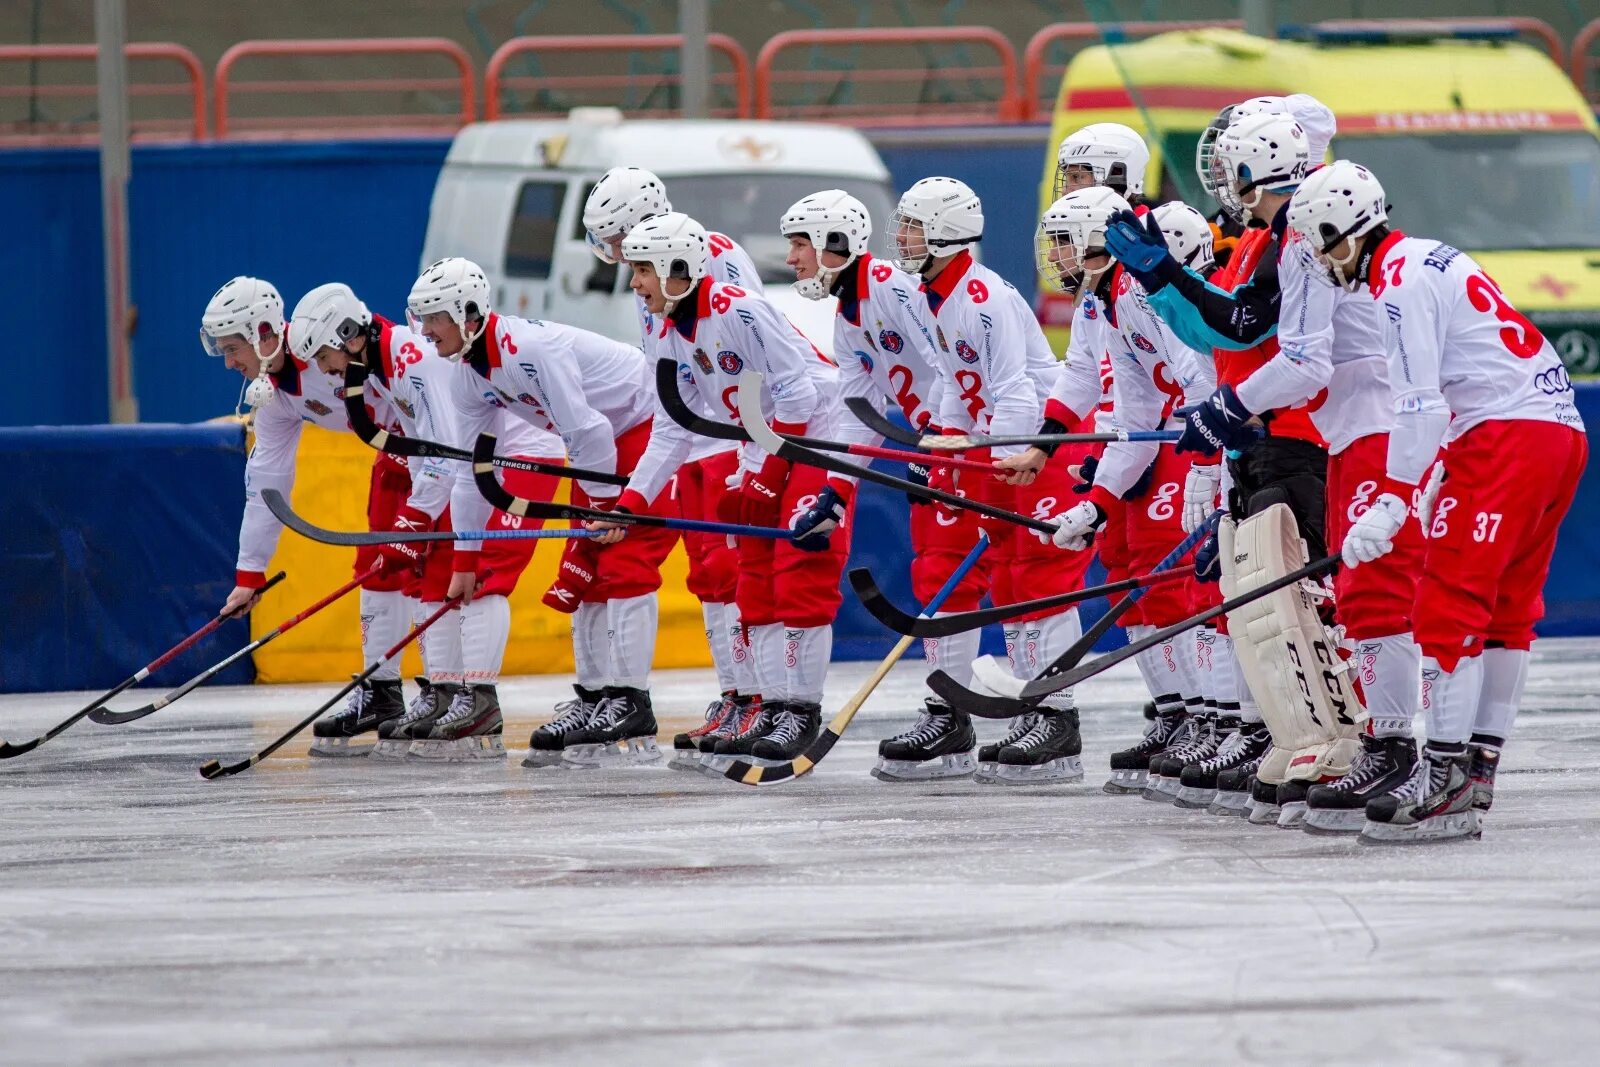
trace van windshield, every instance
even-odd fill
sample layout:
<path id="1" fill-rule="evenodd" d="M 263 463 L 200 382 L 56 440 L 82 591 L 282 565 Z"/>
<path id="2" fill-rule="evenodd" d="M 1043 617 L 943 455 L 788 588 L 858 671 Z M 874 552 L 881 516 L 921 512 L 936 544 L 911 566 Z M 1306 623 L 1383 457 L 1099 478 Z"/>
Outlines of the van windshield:
<path id="1" fill-rule="evenodd" d="M 794 271 L 785 265 L 789 244 L 779 231 L 780 220 L 789 207 L 805 196 L 830 188 L 841 188 L 860 199 L 872 218 L 874 229 L 872 248 L 874 255 L 886 252 L 888 224 L 896 200 L 886 183 L 821 174 L 815 176 L 771 173 L 723 174 L 675 176 L 666 179 L 673 208 L 702 221 L 708 229 L 723 232 L 740 244 L 755 261 L 764 284 L 793 283 Z"/>
<path id="2" fill-rule="evenodd" d="M 1600 141 L 1587 132 L 1532 132 L 1524 133 L 1456 133 L 1418 136 L 1342 137 L 1335 142 L 1335 155 L 1367 165 L 1383 182 L 1390 197 L 1392 222 L 1405 231 L 1471 251 L 1486 251 L 1600 248 Z"/>

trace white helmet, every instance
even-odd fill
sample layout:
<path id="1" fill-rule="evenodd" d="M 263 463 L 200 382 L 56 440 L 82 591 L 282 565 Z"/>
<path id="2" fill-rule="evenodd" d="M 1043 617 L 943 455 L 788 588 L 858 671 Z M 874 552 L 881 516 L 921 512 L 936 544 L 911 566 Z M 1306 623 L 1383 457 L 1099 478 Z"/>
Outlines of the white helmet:
<path id="1" fill-rule="evenodd" d="M 1041 277 L 1054 288 L 1064 292 L 1074 292 L 1087 278 L 1091 281 L 1110 266 L 1102 267 L 1090 276 L 1082 264 L 1085 257 L 1094 251 L 1105 251 L 1105 234 L 1111 217 L 1119 211 L 1132 211 L 1130 204 L 1112 189 L 1102 186 L 1094 186 L 1073 191 L 1055 201 L 1043 215 L 1036 236 L 1036 263 Z M 1063 243 L 1073 248 L 1074 254 L 1067 263 L 1058 262 L 1057 247 Z"/>
<path id="2" fill-rule="evenodd" d="M 1244 222 L 1247 211 L 1259 204 L 1261 191 L 1289 193 L 1305 178 L 1309 168 L 1309 144 L 1303 129 L 1288 113 L 1261 113 L 1235 120 L 1217 137 L 1211 162 L 1213 185 L 1207 189 L 1237 221 Z"/>
<path id="3" fill-rule="evenodd" d="M 1209 221 L 1195 208 L 1180 201 L 1172 201 L 1155 208 L 1152 212 L 1174 258 L 1181 263 L 1199 270 L 1214 262 L 1214 235 Z"/>
<path id="4" fill-rule="evenodd" d="M 422 332 L 421 318 L 429 314 L 445 311 L 461 331 L 464 343 L 460 350 L 448 357 L 453 362 L 460 361 L 487 327 L 487 321 L 491 311 L 491 291 L 486 275 L 478 265 L 464 258 L 451 257 L 439 260 L 425 268 L 413 286 L 407 298 L 407 320 L 413 330 Z M 470 332 L 466 321 L 471 317 L 479 318 L 479 327 Z"/>
<path id="5" fill-rule="evenodd" d="M 780 231 L 785 237 L 805 236 L 818 254 L 825 250 L 846 257 L 846 262 L 835 268 L 823 268 L 819 258 L 817 275 L 794 282 L 795 291 L 807 299 L 818 300 L 826 297 L 839 273 L 867 251 L 872 227 L 870 215 L 866 208 L 857 198 L 842 190 L 829 189 L 805 197 L 791 206 L 781 219 Z"/>
<path id="6" fill-rule="evenodd" d="M 341 348 L 371 325 L 372 315 L 349 286 L 342 283 L 328 283 L 317 287 L 305 294 L 294 309 L 290 334 L 292 351 L 301 362 L 309 364 L 323 347 Z"/>
<path id="7" fill-rule="evenodd" d="M 285 329 L 283 300 L 277 289 L 269 283 L 253 277 L 241 276 L 234 278 L 221 287 L 210 300 L 203 314 L 200 336 L 205 352 L 219 358 L 222 354 L 217 342 L 229 336 L 242 336 L 262 360 L 270 360 L 281 348 Z M 274 336 L 277 345 L 269 352 L 262 352 L 260 345 L 265 336 Z"/>
<path id="8" fill-rule="evenodd" d="M 1291 114 L 1287 99 L 1282 97 L 1263 96 L 1250 99 L 1222 108 L 1203 132 L 1197 145 L 1195 165 L 1197 174 L 1206 192 L 1220 203 L 1224 200 L 1216 187 L 1218 179 L 1215 173 L 1214 153 L 1216 140 L 1234 121 L 1261 114 Z"/>
<path id="9" fill-rule="evenodd" d="M 1355 289 L 1359 283 L 1359 270 L 1354 269 L 1360 250 L 1353 247 L 1347 256 L 1336 258 L 1328 254 L 1346 238 L 1363 236 L 1387 221 L 1386 194 L 1378 179 L 1365 167 L 1347 160 L 1338 160 L 1311 173 L 1296 191 L 1289 205 L 1287 220 L 1289 227 L 1305 236 L 1328 266 L 1332 281 L 1347 289 Z"/>
<path id="10" fill-rule="evenodd" d="M 668 315 L 708 272 L 708 239 L 705 229 L 695 220 L 680 212 L 668 212 L 648 219 L 629 231 L 622 241 L 623 259 L 629 263 L 642 262 L 650 264 L 659 278 Z M 673 278 L 687 280 L 688 284 L 683 292 L 673 295 L 667 292 L 667 280 Z"/>
<path id="11" fill-rule="evenodd" d="M 1085 166 L 1091 169 L 1096 185 L 1121 186 L 1123 196 L 1143 195 L 1144 180 L 1150 161 L 1150 152 L 1142 137 L 1131 128 L 1122 123 L 1091 123 L 1063 139 L 1058 151 L 1054 191 L 1058 198 L 1066 193 L 1066 173 L 1069 166 Z"/>
<path id="12" fill-rule="evenodd" d="M 920 274 L 934 258 L 953 254 L 956 250 L 979 241 L 983 235 L 984 218 L 980 199 L 966 183 L 947 177 L 930 177 L 919 180 L 903 194 L 891 219 L 896 245 L 896 261 L 903 270 Z M 914 224 L 920 231 L 919 240 L 902 240 L 902 233 Z"/>
<path id="13" fill-rule="evenodd" d="M 598 257 L 609 263 L 616 261 L 609 245 L 615 240 L 625 236 L 642 222 L 653 216 L 673 211 L 663 183 L 653 172 L 637 167 L 616 167 L 609 170 L 591 190 L 585 202 L 582 218 L 590 248 Z"/>

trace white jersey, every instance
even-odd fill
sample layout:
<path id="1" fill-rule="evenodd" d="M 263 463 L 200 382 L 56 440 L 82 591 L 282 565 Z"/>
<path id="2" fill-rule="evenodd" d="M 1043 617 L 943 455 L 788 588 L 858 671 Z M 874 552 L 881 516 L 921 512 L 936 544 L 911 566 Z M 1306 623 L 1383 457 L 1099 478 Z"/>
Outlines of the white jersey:
<path id="1" fill-rule="evenodd" d="M 1096 409 L 1109 413 L 1112 409 L 1111 386 L 1112 379 L 1106 319 L 1093 292 L 1085 295 L 1074 311 L 1070 327 L 1071 332 L 1065 358 L 1044 406 L 1044 417 L 1069 428 Z"/>
<path id="2" fill-rule="evenodd" d="M 1395 230 L 1378 245 L 1369 272 L 1371 294 L 1383 313 L 1395 417 L 1388 455 L 1388 476 L 1410 486 L 1418 483 L 1434 459 L 1440 442 L 1453 440 L 1480 423 L 1492 420 L 1523 420 L 1553 422 L 1583 430 L 1583 422 L 1575 406 L 1571 382 L 1558 354 L 1535 326 L 1515 310 L 1496 285 L 1471 257 L 1438 241 L 1409 237 Z"/>
<path id="3" fill-rule="evenodd" d="M 937 421 L 942 428 L 1004 436 L 1034 434 L 1059 367 L 1033 313 L 1016 289 L 993 271 L 977 263 L 964 251 L 948 264 L 934 280 L 923 284 L 947 387 L 943 391 Z M 1018 448 L 995 448 L 996 457 L 1013 454 Z"/>
<path id="4" fill-rule="evenodd" d="M 1281 298 L 1277 336 L 1280 351 L 1235 388 L 1240 401 L 1249 411 L 1260 412 L 1306 406 L 1313 424 L 1335 456 L 1361 437 L 1390 431 L 1394 422 L 1381 319 L 1370 298 L 1332 285 L 1314 257 L 1310 241 L 1291 230 L 1284 240 L 1278 267 Z"/>
<path id="5" fill-rule="evenodd" d="M 723 424 L 738 425 L 737 386 L 739 375 L 747 368 L 761 372 L 766 377 L 761 399 L 762 415 L 780 430 L 827 438 L 835 435 L 838 426 L 839 370 L 765 300 L 737 287 L 706 280 L 661 322 L 653 346 L 657 356 L 677 362 L 679 394 L 690 407 Z M 632 474 L 628 489 L 648 503 L 658 495 L 690 453 L 696 436 L 658 409 L 647 449 Z M 768 455 L 751 442 L 741 448 L 741 468 L 758 470 Z"/>
<path id="6" fill-rule="evenodd" d="M 943 368 L 928 321 L 927 306 L 916 277 L 883 260 L 863 254 L 841 286 L 833 340 L 844 397 L 866 397 L 881 413 L 889 404 L 901 412 L 913 428 L 920 429 L 935 420 L 944 386 Z M 854 417 L 844 417 L 838 438 L 846 443 L 876 445 L 883 439 Z"/>

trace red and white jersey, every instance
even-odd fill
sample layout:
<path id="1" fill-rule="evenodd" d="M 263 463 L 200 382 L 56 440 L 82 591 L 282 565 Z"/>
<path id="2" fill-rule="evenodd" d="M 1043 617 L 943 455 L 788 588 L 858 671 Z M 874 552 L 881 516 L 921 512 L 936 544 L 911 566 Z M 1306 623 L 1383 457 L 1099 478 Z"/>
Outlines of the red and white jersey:
<path id="1" fill-rule="evenodd" d="M 912 427 L 920 429 L 935 420 L 944 383 L 943 368 L 928 321 L 927 307 L 917 278 L 886 261 L 863 254 L 838 287 L 839 303 L 834 325 L 834 344 L 844 397 L 865 397 L 882 411 L 887 403 L 901 412 Z M 854 417 L 844 417 L 838 438 L 847 443 L 877 445 L 882 438 Z"/>
<path id="2" fill-rule="evenodd" d="M 1513 307 L 1494 282 L 1471 257 L 1450 246 L 1394 231 L 1377 246 L 1368 274 L 1371 292 L 1383 315 L 1395 416 L 1388 457 L 1388 475 L 1399 482 L 1415 486 L 1433 461 L 1440 442 L 1454 440 L 1473 427 L 1490 420 L 1549 421 L 1581 430 L 1585 427 L 1575 405 L 1572 384 L 1558 354 L 1539 330 Z"/>
<path id="3" fill-rule="evenodd" d="M 1376 433 L 1388 433 L 1394 422 L 1382 326 L 1376 307 L 1365 295 L 1334 286 L 1315 259 L 1310 241 L 1290 230 L 1283 243 L 1278 268 L 1281 298 L 1277 336 L 1280 351 L 1236 387 L 1237 396 L 1248 410 L 1258 412 L 1306 407 L 1317 431 L 1327 443 L 1330 454 L 1339 454 L 1356 439 Z"/>
<path id="4" fill-rule="evenodd" d="M 761 372 L 765 379 L 761 404 L 764 417 L 781 431 L 832 438 L 838 429 L 839 372 L 796 328 L 764 299 L 738 287 L 707 280 L 681 301 L 673 315 L 661 319 L 653 347 L 657 355 L 677 362 L 679 394 L 690 407 L 719 422 L 738 426 L 737 393 L 738 376 L 747 368 Z M 631 476 L 627 492 L 652 502 L 688 456 L 697 436 L 673 421 L 663 410 L 657 412 L 649 444 Z M 751 442 L 741 448 L 741 466 L 748 470 L 758 469 L 768 455 Z"/>
<path id="5" fill-rule="evenodd" d="M 1085 295 L 1074 311 L 1070 327 L 1071 332 L 1065 358 L 1045 404 L 1044 417 L 1070 427 L 1094 410 L 1109 414 L 1112 409 L 1112 378 L 1106 319 L 1095 293 Z"/>
<path id="6" fill-rule="evenodd" d="M 940 427 L 1003 436 L 1035 433 L 1059 366 L 1029 305 L 1011 284 L 963 251 L 933 281 L 922 284 L 948 388 L 943 389 L 937 420 Z M 996 457 L 1014 453 L 1016 448 L 995 449 Z"/>

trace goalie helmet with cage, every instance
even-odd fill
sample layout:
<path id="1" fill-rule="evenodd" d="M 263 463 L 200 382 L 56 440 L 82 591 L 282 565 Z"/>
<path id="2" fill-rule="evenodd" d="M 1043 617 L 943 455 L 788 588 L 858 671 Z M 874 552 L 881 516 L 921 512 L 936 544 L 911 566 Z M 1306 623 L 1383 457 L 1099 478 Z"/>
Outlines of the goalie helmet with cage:
<path id="1" fill-rule="evenodd" d="M 211 356 L 221 358 L 223 353 L 218 343 L 227 337 L 238 336 L 244 338 L 261 361 L 270 360 L 281 348 L 285 330 L 284 303 L 277 289 L 269 283 L 255 277 L 239 276 L 225 283 L 210 299 L 203 314 L 200 336 L 204 350 Z M 269 337 L 276 340 L 270 352 L 262 350 L 262 342 Z"/>
<path id="2" fill-rule="evenodd" d="M 422 320 L 426 315 L 445 312 L 462 333 L 462 347 L 445 358 L 458 363 L 486 328 L 491 308 L 490 286 L 484 271 L 474 262 L 457 256 L 439 260 L 425 268 L 413 286 L 407 300 L 407 319 L 411 328 L 419 333 L 423 332 Z M 477 329 L 469 330 L 468 319 L 478 319 Z"/>
<path id="3" fill-rule="evenodd" d="M 1202 271 L 1214 262 L 1214 234 L 1210 223 L 1197 209 L 1180 201 L 1172 201 L 1153 209 L 1152 214 L 1161 230 L 1172 256 L 1183 265 Z"/>
<path id="4" fill-rule="evenodd" d="M 780 222 L 780 231 L 784 237 L 804 236 L 818 254 L 818 271 L 813 277 L 796 280 L 793 287 L 798 294 L 808 299 L 819 300 L 826 297 L 839 273 L 867 252 L 872 228 L 870 214 L 860 200 L 843 190 L 829 189 L 804 197 L 786 211 Z M 819 256 L 825 251 L 845 257 L 845 262 L 836 267 L 823 267 Z"/>
<path id="5" fill-rule="evenodd" d="M 673 210 L 662 181 L 653 172 L 639 167 L 613 167 L 596 183 L 585 201 L 582 218 L 589 247 L 603 262 L 616 263 L 612 246 L 645 220 Z"/>
<path id="6" fill-rule="evenodd" d="M 342 283 L 327 283 L 307 292 L 296 305 L 292 315 L 290 335 L 292 351 L 301 362 L 310 363 L 324 347 L 342 349 L 346 344 L 365 331 L 372 321 L 372 314 L 349 286 Z"/>
<path id="7" fill-rule="evenodd" d="M 1303 181 L 1309 169 L 1309 144 L 1301 125 L 1289 114 L 1267 112 L 1234 119 L 1216 139 L 1210 163 L 1210 180 L 1206 189 L 1235 221 L 1244 223 L 1264 192 L 1290 193 Z"/>
<path id="8" fill-rule="evenodd" d="M 1067 181 L 1069 167 L 1084 167 L 1090 171 L 1095 185 L 1108 186 L 1126 197 L 1143 196 L 1144 181 L 1150 160 L 1150 153 L 1147 145 L 1137 132 L 1124 124 L 1107 122 L 1090 124 L 1074 132 L 1063 140 L 1058 150 L 1053 194 L 1058 198 L 1068 194 Z"/>
<path id="9" fill-rule="evenodd" d="M 1350 242 L 1343 257 L 1334 254 L 1347 239 L 1362 237 L 1387 221 L 1386 194 L 1380 182 L 1367 168 L 1347 160 L 1339 160 L 1314 172 L 1300 185 L 1290 203 L 1287 216 L 1288 226 L 1310 240 L 1321 262 L 1326 266 L 1332 283 L 1353 292 L 1360 285 L 1359 242 Z"/>
<path id="10" fill-rule="evenodd" d="M 1216 141 L 1232 122 L 1260 114 L 1290 114 L 1286 98 L 1269 96 L 1253 98 L 1222 108 L 1202 133 L 1196 149 L 1195 169 L 1204 190 L 1221 204 L 1222 200 L 1215 186 L 1213 171 Z"/>
<path id="11" fill-rule="evenodd" d="M 630 263 L 648 263 L 659 278 L 666 313 L 671 314 L 680 299 L 688 295 L 709 272 L 708 238 L 704 226 L 684 213 L 667 212 L 644 221 L 630 231 L 622 240 L 623 260 Z M 687 282 L 682 291 L 675 294 L 668 291 L 671 280 Z"/>
<path id="12" fill-rule="evenodd" d="M 1044 213 L 1036 234 L 1036 254 L 1038 271 L 1046 283 L 1063 292 L 1073 291 L 1097 277 L 1112 265 L 1108 255 L 1105 265 L 1090 272 L 1083 262 L 1092 254 L 1105 251 L 1105 234 L 1112 216 L 1121 211 L 1132 211 L 1131 206 L 1124 198 L 1109 188 L 1098 186 L 1077 190 L 1058 199 Z"/>
<path id="13" fill-rule="evenodd" d="M 973 190 L 961 181 L 946 177 L 929 177 L 918 181 L 903 194 L 891 219 L 898 265 L 908 272 L 921 274 L 935 258 L 951 255 L 980 240 L 983 234 L 984 218 L 981 201 Z"/>

